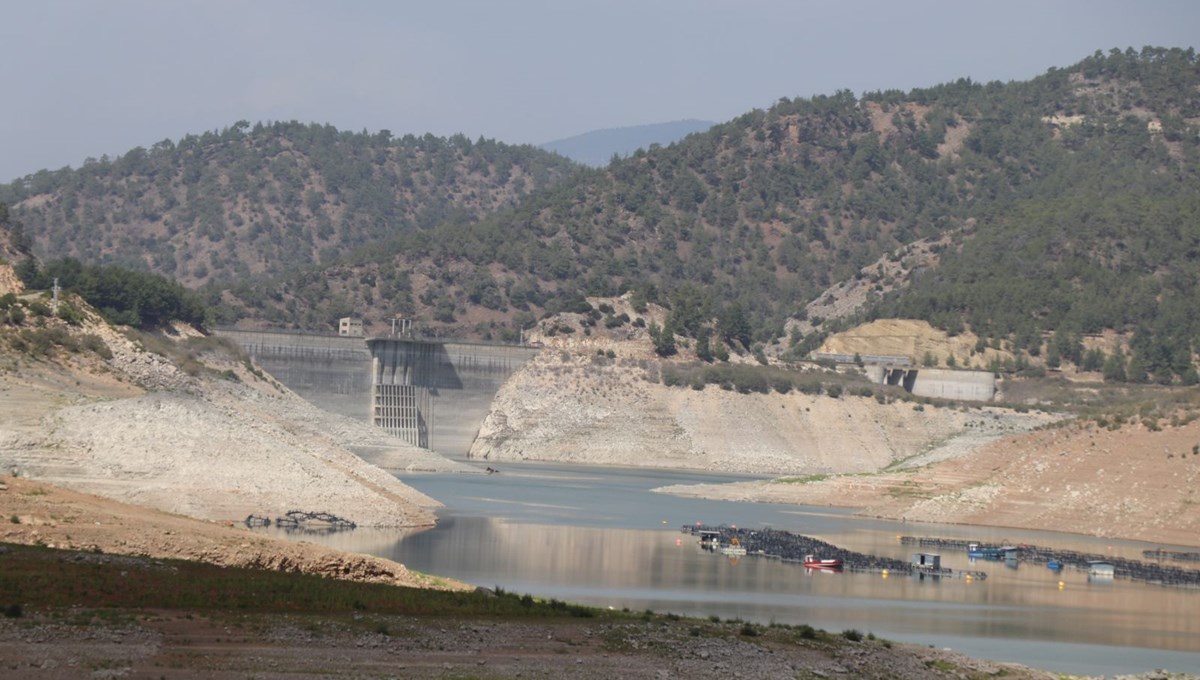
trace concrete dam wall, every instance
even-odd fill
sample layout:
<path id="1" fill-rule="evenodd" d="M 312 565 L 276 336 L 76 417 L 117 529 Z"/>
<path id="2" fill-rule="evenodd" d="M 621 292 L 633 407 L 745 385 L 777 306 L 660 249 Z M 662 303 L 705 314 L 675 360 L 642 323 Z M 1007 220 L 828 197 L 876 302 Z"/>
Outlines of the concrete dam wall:
<path id="1" fill-rule="evenodd" d="M 525 347 L 463 342 L 449 342 L 401 337 L 368 338 L 267 331 L 218 330 L 216 334 L 233 340 L 265 370 L 302 397 L 320 408 L 362 421 L 372 422 L 406 441 L 451 456 L 465 458 L 498 389 L 508 377 L 539 352 Z"/>

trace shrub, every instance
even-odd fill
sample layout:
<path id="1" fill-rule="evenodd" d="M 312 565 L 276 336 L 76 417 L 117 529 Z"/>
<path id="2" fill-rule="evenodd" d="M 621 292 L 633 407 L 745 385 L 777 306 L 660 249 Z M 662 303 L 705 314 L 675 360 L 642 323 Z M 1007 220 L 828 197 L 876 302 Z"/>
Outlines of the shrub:
<path id="1" fill-rule="evenodd" d="M 762 372 L 755 370 L 743 368 L 734 372 L 733 379 L 734 384 L 737 390 L 743 394 L 753 392 L 766 393 L 770 391 L 770 385 L 766 376 Z"/>
<path id="2" fill-rule="evenodd" d="M 64 302 L 59 304 L 58 313 L 58 317 L 70 325 L 77 326 L 83 322 L 84 318 L 83 314 L 73 306 Z"/>
<path id="3" fill-rule="evenodd" d="M 842 632 L 842 636 L 846 639 L 850 641 L 857 642 L 862 640 L 863 636 L 861 632 L 856 629 L 847 629 Z"/>
<path id="4" fill-rule="evenodd" d="M 107 361 L 113 357 L 113 353 L 104 341 L 98 336 L 94 334 L 86 334 L 80 337 L 80 344 L 85 349 L 91 351 Z"/>
<path id="5" fill-rule="evenodd" d="M 680 386 L 686 384 L 687 380 L 683 372 L 676 367 L 668 365 L 663 367 L 662 372 L 662 383 L 669 387 Z"/>

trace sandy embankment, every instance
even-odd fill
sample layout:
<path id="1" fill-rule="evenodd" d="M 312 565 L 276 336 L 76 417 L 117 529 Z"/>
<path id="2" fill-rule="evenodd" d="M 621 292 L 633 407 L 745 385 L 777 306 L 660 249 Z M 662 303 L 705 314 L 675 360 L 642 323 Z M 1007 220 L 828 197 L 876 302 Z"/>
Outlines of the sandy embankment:
<path id="1" fill-rule="evenodd" d="M 914 521 L 981 525 L 1056 531 L 1184 546 L 1200 546 L 1200 453 L 1200 421 L 1151 432 L 1139 426 L 1114 431 L 1086 425 L 1074 425 L 1001 439 L 954 458 L 925 467 L 880 474 L 838 476 L 819 481 L 781 480 L 720 485 L 671 486 L 658 490 L 675 494 L 726 500 L 791 503 L 859 508 L 863 515 Z"/>

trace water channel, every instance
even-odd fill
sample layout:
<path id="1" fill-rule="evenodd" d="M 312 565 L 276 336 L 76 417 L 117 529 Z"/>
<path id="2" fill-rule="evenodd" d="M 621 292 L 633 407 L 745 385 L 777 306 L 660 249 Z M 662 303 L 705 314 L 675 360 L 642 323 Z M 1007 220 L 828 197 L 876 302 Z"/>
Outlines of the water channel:
<path id="1" fill-rule="evenodd" d="M 828 508 L 698 500 L 651 492 L 666 484 L 730 481 L 744 478 L 673 471 L 513 463 L 494 475 L 404 475 L 403 481 L 446 504 L 435 529 L 416 532 L 362 529 L 326 536 L 304 538 L 342 549 L 388 557 L 415 569 L 480 585 L 593 605 L 768 623 L 809 624 L 835 632 L 851 628 L 895 640 L 946 647 L 978 657 L 1015 662 L 1052 671 L 1093 674 L 1133 673 L 1155 669 L 1200 673 L 1200 589 L 1157 586 L 1123 579 L 1093 580 L 1083 571 L 1069 568 L 1059 573 L 1031 563 L 1007 568 L 1002 562 L 968 561 L 965 551 L 941 550 L 943 566 L 988 572 L 985 580 L 810 572 L 800 565 L 754 556 L 729 558 L 700 549 L 695 538 L 680 532 L 680 526 L 697 522 L 780 529 L 812 536 L 852 550 L 906 560 L 919 548 L 900 544 L 899 534 L 973 538 L 996 543 L 1025 543 L 1140 559 L 1142 549 L 1161 546 L 1042 532 L 881 521 L 854 517 L 849 511 Z"/>

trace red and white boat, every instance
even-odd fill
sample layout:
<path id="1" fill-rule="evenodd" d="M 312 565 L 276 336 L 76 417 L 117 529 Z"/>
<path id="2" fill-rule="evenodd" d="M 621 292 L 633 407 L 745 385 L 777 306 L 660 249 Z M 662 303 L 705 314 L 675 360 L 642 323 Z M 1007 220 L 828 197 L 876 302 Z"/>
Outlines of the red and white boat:
<path id="1" fill-rule="evenodd" d="M 819 559 L 810 554 L 804 557 L 803 564 L 807 569 L 839 570 L 843 567 L 843 563 L 841 559 Z"/>

